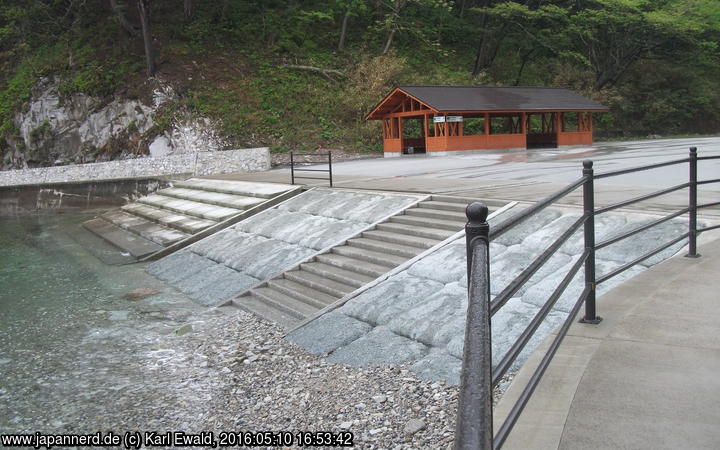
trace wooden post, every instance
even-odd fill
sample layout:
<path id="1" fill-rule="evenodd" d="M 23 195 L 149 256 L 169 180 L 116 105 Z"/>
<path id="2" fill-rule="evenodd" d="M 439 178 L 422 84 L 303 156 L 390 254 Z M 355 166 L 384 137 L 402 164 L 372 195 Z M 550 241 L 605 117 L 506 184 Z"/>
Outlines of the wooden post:
<path id="1" fill-rule="evenodd" d="M 489 113 L 485 113 L 484 116 L 484 135 L 486 135 L 486 136 L 490 134 L 490 115 Z"/>
<path id="2" fill-rule="evenodd" d="M 560 113 L 555 111 L 554 116 L 554 120 L 555 132 L 558 137 L 561 131 Z"/>

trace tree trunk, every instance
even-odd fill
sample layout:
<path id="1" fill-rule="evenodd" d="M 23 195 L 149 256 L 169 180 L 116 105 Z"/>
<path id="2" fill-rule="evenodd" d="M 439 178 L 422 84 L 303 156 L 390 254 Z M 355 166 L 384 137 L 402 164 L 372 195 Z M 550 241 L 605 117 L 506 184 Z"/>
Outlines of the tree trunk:
<path id="1" fill-rule="evenodd" d="M 388 34 L 386 40 L 382 53 L 382 55 L 386 55 L 388 52 L 391 46 L 394 35 L 396 31 L 394 27 Z"/>
<path id="2" fill-rule="evenodd" d="M 194 4 L 193 0 L 184 0 L 184 12 L 185 18 L 187 21 L 191 21 L 194 17 L 195 15 Z"/>
<path id="3" fill-rule="evenodd" d="M 148 12 L 150 0 L 137 0 L 138 9 L 140 18 L 146 56 L 147 76 L 150 77 L 154 76 L 155 71 L 154 62 L 154 55 L 152 45 L 152 39 L 149 22 L 149 16 Z"/>
<path id="4" fill-rule="evenodd" d="M 472 73 L 473 76 L 477 76 L 481 71 L 489 66 L 488 59 L 488 42 L 490 38 L 490 34 L 488 28 L 490 24 L 490 18 L 488 13 L 482 13 L 480 26 L 481 30 L 480 42 L 479 43 L 477 49 L 475 61 Z M 485 0 L 479 5 L 483 8 L 487 8 L 491 5 L 491 0 Z"/>
<path id="5" fill-rule="evenodd" d="M 338 46 L 338 50 L 340 51 L 344 50 L 346 36 L 347 26 L 350 14 L 350 11 L 346 11 L 342 21 L 340 38 L 339 41 Z"/>
<path id="6" fill-rule="evenodd" d="M 137 28 L 129 21 L 120 7 L 117 2 L 117 0 L 109 0 L 112 11 L 114 12 L 122 28 L 130 35 L 135 37 L 139 35 Z"/>
<path id="7" fill-rule="evenodd" d="M 531 50 L 524 54 L 521 59 L 521 64 L 517 73 L 516 80 L 515 78 L 514 86 L 518 86 L 520 83 L 521 78 L 524 70 L 527 63 L 530 59 L 532 55 L 535 51 L 535 49 L 531 49 Z"/>

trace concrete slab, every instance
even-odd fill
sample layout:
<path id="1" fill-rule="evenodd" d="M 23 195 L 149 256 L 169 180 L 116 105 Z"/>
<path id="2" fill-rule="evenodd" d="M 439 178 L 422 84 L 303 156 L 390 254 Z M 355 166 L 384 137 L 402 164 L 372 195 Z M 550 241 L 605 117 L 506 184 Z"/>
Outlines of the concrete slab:
<path id="1" fill-rule="evenodd" d="M 560 443 L 559 449 L 640 448 L 654 449 L 717 448 L 720 443 L 720 407 L 717 402 L 720 391 L 720 350 L 703 348 L 609 339 L 603 342 L 589 362 L 572 401 Z"/>
<path id="2" fill-rule="evenodd" d="M 503 448 L 517 449 L 654 448 L 716 448 L 720 440 L 720 405 L 717 400 L 720 389 L 720 344 L 717 305 L 718 273 L 720 273 L 720 239 L 700 246 L 703 256 L 698 259 L 676 257 L 653 267 L 598 298 L 598 313 L 605 319 L 598 325 L 574 323 Z M 548 346 L 551 335 L 522 368 L 495 410 L 496 429 L 507 414 Z"/>
<path id="3" fill-rule="evenodd" d="M 292 189 L 296 186 L 289 184 L 245 181 L 235 180 L 226 180 L 218 179 L 213 176 L 206 178 L 193 178 L 183 181 L 174 183 L 175 186 L 188 188 L 255 197 L 270 198 Z"/>
<path id="4" fill-rule="evenodd" d="M 102 218 L 118 226 L 131 232 L 154 242 L 164 247 L 180 240 L 187 238 L 189 234 L 163 226 L 140 217 L 130 214 L 122 210 L 117 210 L 103 214 Z"/>
<path id="5" fill-rule="evenodd" d="M 326 360 L 330 362 L 364 366 L 374 366 L 393 365 L 416 360 L 428 352 L 428 348 L 417 342 L 398 335 L 384 327 L 377 327 L 367 334 L 334 352 Z"/>
<path id="6" fill-rule="evenodd" d="M 200 202 L 218 205 L 236 209 L 244 210 L 257 205 L 267 200 L 263 198 L 245 196 L 192 189 L 182 188 L 169 188 L 161 191 L 162 195 Z"/>
<path id="7" fill-rule="evenodd" d="M 370 324 L 354 319 L 338 312 L 330 312 L 304 327 L 291 332 L 287 337 L 287 339 L 300 345 L 311 353 L 318 354 L 326 354 L 338 348 L 349 344 L 361 336 L 369 332 L 373 328 Z"/>
<path id="8" fill-rule="evenodd" d="M 82 224 L 85 228 L 138 259 L 156 252 L 163 247 L 151 241 L 127 231 L 102 219 L 93 219 Z"/>
<path id="9" fill-rule="evenodd" d="M 175 228 L 187 233 L 192 234 L 203 230 L 217 223 L 210 220 L 189 216 L 172 211 L 168 211 L 139 203 L 134 203 L 123 206 L 122 210 L 138 216 L 143 217 L 169 227 Z"/>
<path id="10" fill-rule="evenodd" d="M 208 204 L 187 200 L 179 199 L 158 194 L 154 194 L 140 199 L 138 202 L 159 208 L 168 209 L 182 214 L 194 216 L 215 221 L 220 221 L 242 212 L 237 209 Z"/>

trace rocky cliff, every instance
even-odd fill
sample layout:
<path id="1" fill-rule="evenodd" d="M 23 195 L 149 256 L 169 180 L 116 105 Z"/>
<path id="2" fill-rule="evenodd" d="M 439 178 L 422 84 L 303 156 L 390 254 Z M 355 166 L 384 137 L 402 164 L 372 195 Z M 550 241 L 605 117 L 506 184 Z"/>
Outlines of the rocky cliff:
<path id="1" fill-rule="evenodd" d="M 59 90 L 60 80 L 44 78 L 36 85 L 32 98 L 21 112 L 16 115 L 14 121 L 19 133 L 7 142 L 9 148 L 0 164 L 2 170 L 44 166 L 73 164 L 131 158 L 224 149 L 227 143 L 218 134 L 209 120 L 192 115 L 181 106 L 177 95 L 171 86 L 157 79 L 152 81 L 152 94 L 148 101 L 120 98 L 103 99 L 83 94 L 61 95 Z"/>

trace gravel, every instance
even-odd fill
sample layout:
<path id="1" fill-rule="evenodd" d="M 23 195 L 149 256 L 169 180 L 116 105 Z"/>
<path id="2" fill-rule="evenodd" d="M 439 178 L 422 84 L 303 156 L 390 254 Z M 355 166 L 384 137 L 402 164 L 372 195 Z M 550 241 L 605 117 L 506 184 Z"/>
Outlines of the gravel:
<path id="1" fill-rule="evenodd" d="M 44 359 L 32 367 L 36 372 L 30 375 L 16 363 L 17 371 L 7 372 L 3 387 L 18 386 L 11 391 L 0 390 L 1 407 L 0 433 L 91 433 L 97 431 L 183 431 L 188 432 L 257 431 L 348 431 L 353 433 L 355 447 L 391 449 L 452 448 L 458 387 L 420 380 L 407 366 L 360 367 L 329 363 L 286 340 L 278 327 L 244 312 L 228 314 L 221 308 L 175 314 L 165 310 L 156 321 L 135 319 L 138 311 L 126 310 L 128 317 L 105 322 L 102 328 L 93 328 L 79 343 L 85 356 L 81 359 L 71 359 L 63 355 L 68 367 L 60 364 L 60 359 Z M 27 393 L 42 388 L 42 398 Z M 125 300 L 131 306 L 142 302 Z M 28 385 L 28 375 L 36 380 Z"/>
<path id="2" fill-rule="evenodd" d="M 181 355 L 192 349 L 205 365 L 184 376 L 189 380 L 176 379 L 178 386 L 198 376 L 205 379 L 204 388 L 210 388 L 209 401 L 188 405 L 186 411 L 189 428 L 194 430 L 229 431 L 352 431 L 358 448 L 452 448 L 458 389 L 440 382 L 433 383 L 421 381 L 406 366 L 392 367 L 357 367 L 330 363 L 283 339 L 283 332 L 276 326 L 242 312 L 238 315 L 210 317 L 197 328 L 202 332 L 186 334 L 182 340 L 174 340 Z M 158 376 L 176 378 L 182 362 L 170 359 L 154 368 Z"/>

